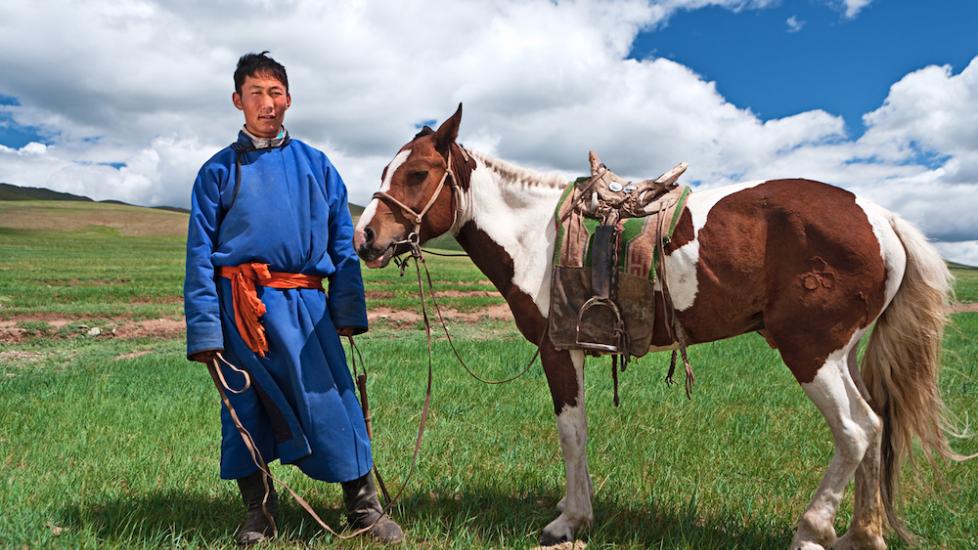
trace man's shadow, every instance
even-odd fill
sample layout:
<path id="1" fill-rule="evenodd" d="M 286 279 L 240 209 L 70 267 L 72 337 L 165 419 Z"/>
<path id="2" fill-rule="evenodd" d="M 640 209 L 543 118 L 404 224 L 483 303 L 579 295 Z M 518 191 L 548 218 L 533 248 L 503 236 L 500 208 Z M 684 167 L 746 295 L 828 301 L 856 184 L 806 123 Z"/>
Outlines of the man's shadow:
<path id="1" fill-rule="evenodd" d="M 233 545 L 234 531 L 242 517 L 243 506 L 236 495 L 224 494 L 211 496 L 169 490 L 128 498 L 118 498 L 89 506 L 74 505 L 63 510 L 64 526 L 89 529 L 103 542 L 124 542 L 148 546 L 171 545 L 177 542 L 194 546 Z M 418 532 L 439 532 L 447 534 L 465 532 L 464 539 L 492 546 L 535 546 L 542 528 L 557 515 L 556 504 L 560 496 L 555 492 L 529 492 L 529 496 L 503 494 L 487 487 L 465 489 L 455 494 L 404 495 L 393 516 L 406 529 L 408 545 L 445 544 L 444 538 L 426 542 Z M 704 516 L 693 508 L 686 512 L 677 512 L 652 506 L 626 505 L 600 497 L 594 499 L 595 525 L 581 533 L 581 539 L 606 544 L 637 545 L 647 547 L 731 547 L 764 548 L 783 547 L 792 537 L 792 526 L 775 527 L 760 517 L 745 527 L 743 515 L 730 513 Z M 281 539 L 302 545 L 326 536 L 290 497 L 280 494 L 281 508 L 278 521 Z M 337 490 L 326 495 L 303 495 L 332 528 L 343 528 L 344 515 Z"/>

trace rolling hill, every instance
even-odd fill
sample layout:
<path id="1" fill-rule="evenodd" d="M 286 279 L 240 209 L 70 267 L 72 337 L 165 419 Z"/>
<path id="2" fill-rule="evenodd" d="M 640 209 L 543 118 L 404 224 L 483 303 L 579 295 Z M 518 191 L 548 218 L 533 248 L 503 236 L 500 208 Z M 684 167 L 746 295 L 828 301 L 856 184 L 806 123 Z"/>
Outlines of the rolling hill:
<path id="1" fill-rule="evenodd" d="M 111 228 L 123 235 L 186 235 L 188 210 L 180 207 L 166 206 L 145 207 L 114 200 L 95 201 L 89 197 L 35 187 L 25 187 L 0 182 L 0 215 L 4 219 L 0 226 L 19 229 L 54 230 L 75 231 L 94 226 Z M 451 235 L 445 235 L 428 243 L 425 247 L 457 251 L 462 249 Z M 350 203 L 349 208 L 355 223 L 364 210 L 363 206 Z"/>

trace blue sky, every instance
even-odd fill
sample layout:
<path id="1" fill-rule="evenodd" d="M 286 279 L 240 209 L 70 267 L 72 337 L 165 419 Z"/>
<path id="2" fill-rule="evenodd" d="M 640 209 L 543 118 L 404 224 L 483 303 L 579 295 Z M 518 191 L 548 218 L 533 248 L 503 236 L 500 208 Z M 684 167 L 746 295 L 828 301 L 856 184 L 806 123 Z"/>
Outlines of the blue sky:
<path id="1" fill-rule="evenodd" d="M 978 46 L 978 0 L 636 0 L 555 2 L 551 0 L 418 0 L 347 2 L 340 0 L 240 0 L 232 13 L 218 4 L 169 0 L 2 0 L 0 10 L 0 181 L 140 204 L 186 206 L 197 170 L 206 159 L 233 140 L 242 116 L 230 105 L 231 75 L 238 55 L 267 49 L 288 68 L 294 103 L 285 120 L 292 135 L 326 151 L 343 175 L 353 202 L 369 202 L 384 166 L 423 122 L 441 121 L 465 102 L 460 139 L 472 149 L 530 168 L 576 175 L 587 170 L 586 153 L 592 148 L 621 175 L 652 178 L 682 160 L 690 164 L 683 180 L 707 187 L 758 179 L 805 177 L 844 187 L 917 223 L 947 257 L 978 264 Z"/>
<path id="2" fill-rule="evenodd" d="M 639 59 L 651 56 L 665 57 L 685 65 L 716 84 L 720 94 L 737 106 L 749 108 L 764 121 L 814 109 L 822 109 L 844 117 L 850 137 L 858 137 L 865 129 L 861 116 L 881 105 L 893 83 L 906 74 L 929 65 L 949 65 L 959 73 L 978 52 L 978 0 L 883 0 L 870 3 L 853 18 L 845 18 L 842 8 L 809 0 L 784 1 L 768 9 L 732 11 L 718 6 L 679 12 L 670 18 L 665 27 L 641 31 L 629 55 Z M 787 22 L 791 17 L 799 28 L 792 33 Z"/>
<path id="3" fill-rule="evenodd" d="M 20 148 L 32 141 L 47 144 L 51 143 L 50 139 L 46 136 L 36 127 L 21 125 L 16 122 L 10 114 L 0 110 L 0 141 L 0 145 L 4 145 L 12 148 Z M 0 109 L 4 106 L 19 106 L 19 101 L 13 97 L 0 95 Z"/>

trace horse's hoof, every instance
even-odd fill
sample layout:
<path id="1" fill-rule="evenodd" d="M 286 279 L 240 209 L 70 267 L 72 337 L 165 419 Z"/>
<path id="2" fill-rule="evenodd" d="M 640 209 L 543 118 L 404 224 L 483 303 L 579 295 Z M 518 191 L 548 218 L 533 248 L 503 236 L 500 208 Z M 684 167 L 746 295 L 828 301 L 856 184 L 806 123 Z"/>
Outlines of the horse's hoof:
<path id="1" fill-rule="evenodd" d="M 540 539 L 540 546 L 546 547 L 560 544 L 571 541 L 572 537 L 567 534 L 562 534 L 552 533 L 545 529 L 542 533 Z"/>
<path id="2" fill-rule="evenodd" d="M 808 512 L 801 517 L 798 523 L 798 527 L 790 547 L 793 550 L 823 550 L 830 547 L 836 540 L 836 534 L 833 526 L 831 522 L 812 513 Z"/>
<path id="3" fill-rule="evenodd" d="M 886 550 L 887 546 L 884 539 L 881 535 L 877 534 L 862 532 L 855 532 L 851 530 L 840 538 L 831 546 L 832 550 Z"/>

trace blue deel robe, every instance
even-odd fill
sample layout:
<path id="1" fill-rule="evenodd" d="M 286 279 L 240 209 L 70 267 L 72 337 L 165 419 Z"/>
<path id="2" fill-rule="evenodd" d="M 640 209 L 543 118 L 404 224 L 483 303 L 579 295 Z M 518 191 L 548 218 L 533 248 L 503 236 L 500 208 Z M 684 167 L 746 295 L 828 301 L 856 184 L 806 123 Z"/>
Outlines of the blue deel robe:
<path id="1" fill-rule="evenodd" d="M 353 229 L 344 182 L 324 153 L 294 139 L 281 146 L 241 153 L 241 181 L 232 206 L 235 184 L 235 151 L 229 146 L 204 163 L 194 184 L 188 234 L 184 291 L 188 355 L 204 350 L 222 350 L 227 360 L 251 373 L 254 388 L 239 395 L 229 393 L 229 399 L 265 459 L 293 463 L 312 478 L 333 482 L 353 480 L 367 474 L 372 466 L 371 450 L 363 416 L 336 327 L 353 327 L 358 334 L 368 328 L 361 270 L 352 243 Z M 262 319 L 270 349 L 263 359 L 249 349 L 235 326 L 230 280 L 218 275 L 215 268 L 256 261 L 268 264 L 271 271 L 322 275 L 329 290 L 258 288 L 258 295 L 268 310 Z M 258 471 L 223 405 L 220 475 L 225 479 L 241 478 Z M 244 378 L 221 365 L 230 386 L 241 387 Z M 241 132 L 237 144 L 250 145 L 249 137 Z"/>

